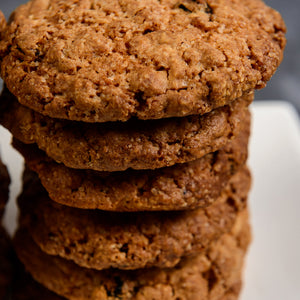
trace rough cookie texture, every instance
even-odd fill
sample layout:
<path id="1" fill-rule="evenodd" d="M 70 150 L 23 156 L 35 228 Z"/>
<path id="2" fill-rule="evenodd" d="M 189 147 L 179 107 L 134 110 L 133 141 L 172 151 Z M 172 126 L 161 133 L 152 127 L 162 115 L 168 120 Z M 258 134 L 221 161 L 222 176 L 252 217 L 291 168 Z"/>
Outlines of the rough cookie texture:
<path id="1" fill-rule="evenodd" d="M 155 170 L 131 170 L 110 173 L 87 170 L 79 170 L 68 168 L 62 164 L 58 164 L 48 157 L 34 145 L 26 145 L 14 139 L 12 144 L 24 157 L 27 165 L 38 174 L 40 179 L 53 201 L 66 205 L 86 209 L 97 209 L 113 211 L 146 211 L 177 210 L 199 208 L 212 204 L 219 195 L 230 179 L 245 163 L 248 155 L 249 120 L 246 119 L 244 128 L 235 139 L 231 141 L 223 148 L 213 153 L 209 153 L 200 159 L 184 164 L 178 164 L 174 166 Z"/>
<path id="2" fill-rule="evenodd" d="M 130 271 L 124 271 L 113 269 L 101 271 L 82 268 L 71 262 L 55 256 L 46 255 L 33 242 L 26 231 L 19 230 L 15 238 L 16 250 L 20 259 L 34 278 L 48 288 L 69 299 L 115 300 L 120 299 L 154 300 L 169 299 L 209 300 L 236 299 L 241 285 L 241 274 L 244 256 L 250 240 L 250 232 L 247 220 L 247 211 L 243 211 L 238 217 L 231 234 L 225 234 L 208 248 L 204 254 L 182 260 L 174 269 L 165 269 L 155 268 Z"/>
<path id="3" fill-rule="evenodd" d="M 55 117 L 89 122 L 124 121 L 134 116 L 141 119 L 154 119 L 195 114 L 202 114 L 224 105 L 237 98 L 247 91 L 264 87 L 280 63 L 285 45 L 285 26 L 279 14 L 259 0 L 145 0 L 141 1 L 131 0 L 65 0 L 33 0 L 15 10 L 7 27 L 2 31 L 0 40 L 1 74 L 11 92 L 16 95 L 21 103 L 43 114 Z"/>
<path id="4" fill-rule="evenodd" d="M 53 159 L 75 169 L 91 169 L 101 171 L 121 171 L 129 168 L 138 169 L 154 169 L 194 160 L 223 147 L 229 140 L 237 135 L 244 125 L 244 120 L 249 114 L 247 107 L 252 101 L 254 96 L 252 92 L 229 105 L 218 109 L 202 116 L 193 116 L 150 121 L 132 120 L 125 123 L 115 122 L 117 123 L 93 124 L 54 119 L 42 115 L 19 104 L 17 100 L 5 89 L 0 99 L 0 122 L 17 138 L 25 143 L 37 143 L 38 147 L 46 152 Z"/>
<path id="5" fill-rule="evenodd" d="M 33 174 L 25 174 L 25 183 L 23 195 L 18 200 L 21 211 L 20 222 L 28 227 L 30 233 L 37 244 L 48 254 L 58 255 L 71 260 L 84 267 L 96 269 L 106 269 L 111 267 L 121 269 L 135 269 L 155 266 L 160 267 L 174 267 L 182 257 L 203 252 L 213 240 L 230 231 L 239 212 L 245 208 L 248 193 L 250 186 L 250 172 L 245 168 L 234 176 L 215 203 L 204 209 L 198 209 L 193 211 L 138 213 L 110 213 L 101 211 L 76 209 L 57 204 L 49 199 L 48 195 L 39 183 L 37 177 L 32 178 Z"/>
<path id="6" fill-rule="evenodd" d="M 8 198 L 9 190 L 9 186 L 10 180 L 8 172 L 6 167 L 2 162 L 0 156 L 0 224 L 1 222 L 1 218 L 3 214 L 6 202 L 7 202 Z"/>

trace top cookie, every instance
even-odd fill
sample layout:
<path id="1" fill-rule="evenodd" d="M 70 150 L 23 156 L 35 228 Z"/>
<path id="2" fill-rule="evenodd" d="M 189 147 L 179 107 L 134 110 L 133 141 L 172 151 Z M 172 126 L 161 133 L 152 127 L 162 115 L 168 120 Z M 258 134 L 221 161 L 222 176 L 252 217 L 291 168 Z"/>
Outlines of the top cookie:
<path id="1" fill-rule="evenodd" d="M 1 32 L 0 45 L 1 74 L 11 92 L 16 95 L 22 104 L 48 116 L 88 122 L 125 121 L 134 116 L 140 119 L 155 119 L 206 113 L 235 99 L 250 89 L 264 87 L 280 63 L 285 42 L 284 34 L 285 26 L 279 14 L 267 6 L 260 0 L 130 0 L 64 0 L 33 0 L 16 10 L 6 28 Z"/>

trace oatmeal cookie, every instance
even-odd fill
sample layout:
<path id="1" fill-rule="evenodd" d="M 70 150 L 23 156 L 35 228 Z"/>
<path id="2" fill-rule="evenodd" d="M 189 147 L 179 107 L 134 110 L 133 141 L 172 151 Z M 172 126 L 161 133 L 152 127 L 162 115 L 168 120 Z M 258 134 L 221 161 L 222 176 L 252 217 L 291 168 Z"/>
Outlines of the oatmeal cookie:
<path id="1" fill-rule="evenodd" d="M 205 252 L 197 256 L 184 259 L 175 267 L 166 269 L 157 268 L 143 269 L 128 271 L 113 269 L 99 271 L 80 267 L 72 262 L 56 256 L 47 255 L 35 244 L 26 231 L 20 229 L 15 238 L 15 248 L 20 259 L 35 279 L 53 291 L 71 300 L 83 299 L 104 300 L 130 299 L 153 300 L 163 300 L 187 299 L 192 300 L 237 299 L 241 284 L 241 275 L 245 253 L 250 240 L 250 232 L 247 217 L 247 211 L 243 211 L 238 217 L 231 233 L 225 234 L 211 245 Z"/>
<path id="2" fill-rule="evenodd" d="M 223 234 L 230 231 L 239 212 L 245 208 L 250 184 L 250 172 L 245 168 L 233 176 L 229 183 L 215 203 L 206 208 L 191 211 L 165 212 L 113 213 L 91 210 L 83 210 L 64 206 L 51 201 L 43 188 L 39 186 L 38 182 L 27 175 L 23 194 L 18 200 L 21 211 L 20 222 L 28 227 L 30 233 L 37 244 L 48 254 L 57 255 L 73 261 L 81 266 L 100 270 L 109 268 L 128 269 L 136 269 L 154 267 L 173 267 L 179 262 L 181 258 L 190 255 L 194 255 L 204 251 L 212 241 L 217 239 Z"/>
<path id="3" fill-rule="evenodd" d="M 141 119 L 154 119 L 202 114 L 229 103 L 247 91 L 264 87 L 281 62 L 285 40 L 285 26 L 280 14 L 267 6 L 260 0 L 138 0 L 103 0 L 99 1 L 89 0 L 32 0 L 16 9 L 7 25 L 1 32 L 0 52 L 1 74 L 9 89 L 23 105 L 51 117 L 90 122 L 125 121 L 133 117 Z"/>
<path id="4" fill-rule="evenodd" d="M 48 156 L 59 162 L 63 163 L 70 168 L 81 169 L 91 169 L 99 171 L 121 171 L 129 168 L 136 169 L 154 169 L 194 160 L 219 149 L 238 134 L 244 125 L 244 120 L 249 118 L 248 106 L 252 101 L 254 96 L 252 92 L 228 105 L 217 109 L 203 116 L 193 116 L 150 121 L 132 120 L 125 123 L 120 122 L 99 124 L 93 124 L 55 119 L 44 116 L 19 104 L 20 103 L 5 89 L 0 99 L 0 122 L 18 139 L 27 144 L 36 143 L 40 149 L 44 150 Z"/>
<path id="5" fill-rule="evenodd" d="M 12 144 L 24 156 L 27 166 L 38 174 L 41 181 L 49 194 L 51 199 L 61 204 L 84 209 L 98 209 L 110 211 L 151 211 L 192 209 L 207 206 L 213 203 L 232 176 L 245 164 L 248 154 L 249 123 L 244 128 L 235 139 L 216 152 L 210 153 L 199 159 L 191 162 L 154 170 L 131 170 L 110 173 L 87 170 L 78 170 L 69 168 L 57 163 L 51 159 L 34 145 L 26 145 L 15 139 Z"/>

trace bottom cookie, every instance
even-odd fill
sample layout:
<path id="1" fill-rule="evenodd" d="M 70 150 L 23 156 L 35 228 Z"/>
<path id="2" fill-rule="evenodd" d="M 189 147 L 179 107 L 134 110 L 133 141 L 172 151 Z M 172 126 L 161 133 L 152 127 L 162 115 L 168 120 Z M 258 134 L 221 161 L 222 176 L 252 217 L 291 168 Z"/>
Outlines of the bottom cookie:
<path id="1" fill-rule="evenodd" d="M 248 221 L 247 210 L 240 213 L 230 234 L 226 234 L 211 245 L 204 254 L 182 260 L 176 267 L 169 269 L 154 268 L 131 271 L 123 271 L 115 269 L 100 271 L 84 268 L 64 259 L 43 253 L 24 229 L 19 229 L 15 237 L 15 248 L 20 259 L 34 278 L 49 289 L 68 299 L 77 300 L 83 299 L 104 300 L 122 299 L 153 300 L 169 299 L 176 300 L 202 300 L 206 299 L 213 300 L 237 299 L 240 288 L 243 263 L 246 250 L 250 241 L 250 232 Z"/>

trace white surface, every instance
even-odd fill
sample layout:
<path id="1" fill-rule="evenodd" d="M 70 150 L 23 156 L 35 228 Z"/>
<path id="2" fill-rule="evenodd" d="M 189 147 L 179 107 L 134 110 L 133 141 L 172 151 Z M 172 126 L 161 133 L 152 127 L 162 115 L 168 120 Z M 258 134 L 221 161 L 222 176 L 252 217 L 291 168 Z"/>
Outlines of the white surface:
<path id="1" fill-rule="evenodd" d="M 300 300 L 300 196 L 300 128 L 298 116 L 293 107 L 283 102 L 269 101 L 267 102 L 257 102 L 252 105 L 253 117 L 253 123 L 252 136 L 250 144 L 250 158 L 249 163 L 253 173 L 253 186 L 249 201 L 253 228 L 253 241 L 248 255 L 246 267 L 244 288 L 240 300 Z M 22 158 L 9 145 L 10 136 L 6 130 L 0 128 L 1 151 L 3 159 L 7 164 L 13 180 L 11 198 L 5 218 L 5 223 L 11 234 L 15 228 L 15 221 L 16 209 L 13 200 L 20 191 L 20 179 L 22 167 Z"/>
<path id="2" fill-rule="evenodd" d="M 10 146 L 11 138 L 11 134 L 7 130 L 0 126 L 0 147 L 1 159 L 6 165 L 10 174 L 11 179 L 10 192 L 10 198 L 6 210 L 4 218 L 4 224 L 10 234 L 11 234 L 15 231 L 17 222 L 16 221 L 17 216 L 17 212 L 15 200 L 20 192 L 21 188 L 21 179 L 23 168 L 23 159 L 19 153 L 14 149 Z"/>
<path id="3" fill-rule="evenodd" d="M 250 144 L 250 164 L 253 174 L 253 187 L 249 198 L 253 229 L 253 242 L 249 252 L 246 268 L 244 288 L 241 299 L 246 300 L 300 300 L 300 219 L 299 215 L 300 209 L 300 132 L 299 119 L 295 110 L 287 103 L 275 102 L 257 102 L 253 107 L 253 123 L 252 136 Z"/>

